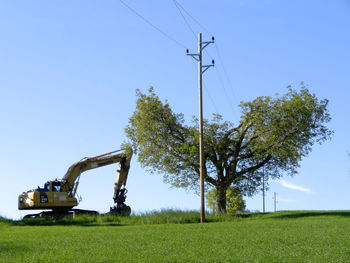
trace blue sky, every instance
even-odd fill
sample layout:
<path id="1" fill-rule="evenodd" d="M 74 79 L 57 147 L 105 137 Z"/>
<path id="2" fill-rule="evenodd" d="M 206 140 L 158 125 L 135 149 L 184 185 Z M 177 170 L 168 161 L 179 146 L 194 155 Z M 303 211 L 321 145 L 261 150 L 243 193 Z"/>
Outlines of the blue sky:
<path id="1" fill-rule="evenodd" d="M 27 213 L 17 210 L 17 196 L 22 192 L 44 184 L 48 180 L 62 177 L 70 165 L 86 156 L 92 156 L 118 149 L 125 139 L 124 129 L 135 107 L 135 89 L 145 91 L 152 85 L 162 100 L 167 99 L 175 112 L 183 112 L 187 120 L 198 113 L 197 75 L 195 62 L 184 54 L 186 47 L 195 52 L 197 48 L 197 40 L 181 16 L 173 1 L 123 1 L 175 41 L 171 40 L 145 22 L 118 1 L 14 1 L 0 2 L 0 148 L 1 167 L 0 215 L 17 218 Z M 349 209 L 350 159 L 346 154 L 350 149 L 349 85 L 350 81 L 350 4 L 347 0 L 325 1 L 238 0 L 208 1 L 178 1 L 190 15 L 201 23 L 202 27 L 182 11 L 194 33 L 203 32 L 203 40 L 209 40 L 213 34 L 217 44 L 208 46 L 205 61 L 216 60 L 216 66 L 204 74 L 204 114 L 209 119 L 214 111 L 222 114 L 226 120 L 237 122 L 239 114 L 238 103 L 263 95 L 283 94 L 287 85 L 299 86 L 301 80 L 320 98 L 328 98 L 332 121 L 329 126 L 335 133 L 332 140 L 320 146 L 315 144 L 310 155 L 302 160 L 298 175 L 271 182 L 266 202 L 267 211 L 273 210 L 273 192 L 277 192 L 278 201 L 277 208 L 284 210 L 319 209 Z M 133 158 L 127 187 L 129 191 L 127 202 L 135 212 L 166 208 L 199 209 L 199 197 L 182 189 L 171 189 L 162 180 L 162 175 L 149 173 Z M 110 166 L 84 173 L 80 181 L 79 193 L 84 198 L 79 207 L 104 212 L 112 205 L 113 186 L 117 167 Z M 246 199 L 248 210 L 262 210 L 261 195 Z"/>

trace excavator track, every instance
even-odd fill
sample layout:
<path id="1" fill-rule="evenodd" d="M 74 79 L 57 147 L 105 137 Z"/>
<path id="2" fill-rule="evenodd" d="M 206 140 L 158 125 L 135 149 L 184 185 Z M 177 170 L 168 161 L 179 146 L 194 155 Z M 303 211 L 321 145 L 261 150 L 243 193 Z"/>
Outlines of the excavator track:
<path id="1" fill-rule="evenodd" d="M 22 219 L 37 218 L 44 218 L 50 220 L 59 220 L 68 217 L 74 218 L 77 215 L 90 215 L 94 216 L 99 215 L 101 214 L 96 211 L 92 210 L 74 209 L 70 209 L 72 210 L 65 211 L 59 210 L 61 211 L 45 211 L 38 213 L 25 215 Z M 131 207 L 124 204 L 109 208 L 111 211 L 105 214 L 110 214 L 118 216 L 130 216 L 131 212 Z"/>
<path id="2" fill-rule="evenodd" d="M 38 218 L 53 219 L 57 220 L 61 219 L 65 217 L 73 217 L 76 215 L 98 215 L 100 214 L 96 211 L 92 210 L 74 209 L 73 209 L 66 211 L 62 210 L 54 211 L 44 211 L 39 213 L 33 214 L 29 214 L 23 217 L 23 219 L 34 218 Z"/>

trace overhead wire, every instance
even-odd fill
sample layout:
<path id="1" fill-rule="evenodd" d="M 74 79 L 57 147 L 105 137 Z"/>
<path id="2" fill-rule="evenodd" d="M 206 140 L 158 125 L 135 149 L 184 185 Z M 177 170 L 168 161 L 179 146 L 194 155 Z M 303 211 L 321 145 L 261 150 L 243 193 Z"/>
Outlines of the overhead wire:
<path id="1" fill-rule="evenodd" d="M 141 19 L 150 26 L 152 27 L 160 33 L 165 37 L 182 48 L 186 49 L 186 46 L 155 25 L 142 15 L 129 5 L 122 0 L 119 0 L 124 6 Z M 184 15 L 183 12 L 187 15 L 202 28 L 209 34 L 212 34 L 206 28 L 187 11 L 177 0 L 173 0 L 174 4 L 178 10 L 179 13 L 196 40 L 198 39 L 193 29 L 188 21 Z M 229 101 L 229 96 L 225 87 L 224 88 L 224 83 L 220 74 L 216 68 L 217 77 L 218 75 L 219 82 L 223 89 L 230 106 L 234 114 L 236 115 L 234 108 L 230 100 Z M 217 107 L 206 85 L 203 85 L 206 92 L 217 113 L 218 111 Z M 225 68 L 220 55 L 219 56 L 219 60 L 223 67 Z M 229 78 L 226 69 L 224 69 L 225 75 L 228 80 Z M 208 55 L 212 60 L 212 57 L 208 51 L 204 50 Z M 219 52 L 217 46 L 216 47 L 219 55 Z M 229 83 L 231 83 L 230 81 L 229 79 Z"/>
<path id="2" fill-rule="evenodd" d="M 237 97 L 233 89 L 233 86 L 230 78 L 228 74 L 222 58 L 221 56 L 221 52 L 220 52 L 217 44 L 215 42 L 214 45 L 216 49 L 218 56 L 220 62 L 222 66 L 224 74 L 228 83 L 232 94 L 237 104 L 239 104 L 239 99 L 237 99 Z"/>
<path id="3" fill-rule="evenodd" d="M 228 93 L 223 80 L 217 66 L 216 65 L 215 69 L 214 69 L 218 78 L 220 86 L 221 86 L 225 94 L 226 100 L 227 100 L 230 107 L 235 117 L 237 118 L 237 115 L 233 105 L 230 99 L 229 93 Z M 210 57 L 211 60 L 214 60 L 210 53 L 205 49 L 206 54 Z M 237 101 L 236 102 L 238 105 Z M 220 59 L 220 56 L 219 57 Z"/>
<path id="4" fill-rule="evenodd" d="M 214 108 L 217 113 L 219 112 L 217 107 L 209 91 L 204 82 L 202 84 L 206 93 L 208 96 Z M 196 65 L 194 64 L 193 65 L 194 67 L 196 72 L 198 72 L 198 69 Z M 192 59 L 193 63 L 194 63 L 195 63 L 194 59 L 193 61 Z"/>
<path id="5" fill-rule="evenodd" d="M 208 30 L 197 20 L 178 2 L 179 1 L 173 0 L 177 5 L 178 6 L 194 21 L 208 33 L 210 35 L 214 35 L 210 33 L 209 30 Z"/>
<path id="6" fill-rule="evenodd" d="M 174 5 L 175 5 L 184 21 L 191 32 L 196 40 L 198 40 L 197 36 L 190 24 L 185 17 L 182 12 L 180 8 L 180 7 L 187 13 L 185 9 L 175 0 L 173 0 Z M 217 107 L 209 91 L 204 83 L 203 82 L 204 89 L 208 96 L 210 100 L 213 105 L 213 106 L 217 113 L 218 112 L 219 112 Z"/>
<path id="7" fill-rule="evenodd" d="M 184 10 L 182 6 L 175 0 L 173 0 L 174 3 L 179 12 L 187 26 L 189 28 L 193 35 L 196 40 L 197 40 L 197 36 L 196 34 L 183 14 L 180 8 L 180 7 Z"/>
<path id="8" fill-rule="evenodd" d="M 166 33 L 158 27 L 156 26 L 138 12 L 127 4 L 122 0 L 119 0 L 123 5 L 140 18 L 149 25 L 158 31 L 164 36 L 170 40 L 183 48 L 186 48 L 186 46 L 177 40 Z M 216 112 L 218 112 L 217 106 L 216 105 L 209 91 L 204 84 L 204 89 L 208 96 Z M 194 32 L 190 26 L 190 25 L 182 13 L 178 6 L 176 6 L 181 14 L 184 20 L 188 26 L 191 30 L 195 38 L 197 39 L 195 32 Z M 197 70 L 196 66 L 194 65 L 195 66 L 195 70 Z M 175 5 L 177 4 L 174 1 Z"/>
<path id="9" fill-rule="evenodd" d="M 119 0 L 123 5 L 140 18 L 149 25 L 158 31 L 164 36 L 173 42 L 185 49 L 186 47 L 186 46 L 174 38 L 172 37 L 168 34 L 152 23 L 138 12 L 130 6 L 123 1 L 124 0 Z"/>
<path id="10" fill-rule="evenodd" d="M 211 34 L 212 35 L 209 30 L 208 30 L 196 19 L 176 0 L 173 0 L 174 5 L 175 5 L 179 12 L 185 23 L 196 39 L 197 39 L 197 37 L 192 27 L 183 14 L 184 11 L 187 15 L 209 34 Z M 224 82 L 221 76 L 217 67 L 215 67 L 215 71 L 218 77 L 220 85 L 224 91 L 225 95 L 226 98 L 234 115 L 237 118 L 236 112 L 229 98 L 230 97 L 225 87 Z M 222 59 L 219 53 L 219 60 L 222 65 L 224 72 L 226 72 Z M 211 55 L 208 51 L 209 50 L 204 49 L 205 53 L 213 60 L 213 58 Z M 215 45 L 217 49 L 218 52 L 218 49 L 216 45 Z M 181 8 L 183 11 L 182 13 Z M 212 97 L 211 100 L 213 101 Z"/>
<path id="11" fill-rule="evenodd" d="M 226 96 L 224 97 L 226 97 L 232 111 L 235 117 L 237 118 L 237 115 L 233 105 L 230 99 L 229 100 L 229 95 L 225 87 L 224 83 L 220 74 L 216 66 L 215 69 L 215 70 L 219 80 L 220 84 L 222 87 Z"/>

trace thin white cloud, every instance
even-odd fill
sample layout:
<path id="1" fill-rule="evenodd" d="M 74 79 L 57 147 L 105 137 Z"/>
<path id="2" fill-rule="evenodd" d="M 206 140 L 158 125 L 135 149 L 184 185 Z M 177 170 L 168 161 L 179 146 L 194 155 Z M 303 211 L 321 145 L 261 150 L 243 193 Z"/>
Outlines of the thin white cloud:
<path id="1" fill-rule="evenodd" d="M 277 195 L 277 198 L 276 198 L 278 202 L 291 203 L 295 202 L 295 200 L 286 199 L 282 198 L 279 198 Z"/>
<path id="2" fill-rule="evenodd" d="M 276 181 L 284 187 L 295 190 L 301 191 L 307 193 L 311 193 L 312 191 L 313 190 L 300 186 L 290 183 L 287 182 L 283 180 L 279 181 Z"/>

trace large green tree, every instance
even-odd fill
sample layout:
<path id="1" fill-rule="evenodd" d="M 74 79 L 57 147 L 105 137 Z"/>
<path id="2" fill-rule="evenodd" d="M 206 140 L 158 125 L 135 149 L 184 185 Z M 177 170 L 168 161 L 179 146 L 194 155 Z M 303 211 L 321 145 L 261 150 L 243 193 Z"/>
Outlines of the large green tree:
<path id="1" fill-rule="evenodd" d="M 306 88 L 301 86 L 297 91 L 288 86 L 286 95 L 276 97 L 264 96 L 259 97 L 249 102 L 242 102 L 240 106 L 242 113 L 239 122 L 235 125 L 229 121 L 224 121 L 220 115 L 214 114 L 213 119 L 204 121 L 204 156 L 205 164 L 204 175 L 206 186 L 216 188 L 216 214 L 226 212 L 226 191 L 231 186 L 237 187 L 246 195 L 251 195 L 255 193 L 261 184 L 261 168 L 265 165 L 265 176 L 271 178 L 278 178 L 287 173 L 291 175 L 295 173 L 301 159 L 311 151 L 311 146 L 316 142 L 321 143 L 330 138 L 332 132 L 324 125 L 331 120 L 327 109 L 328 101 L 319 99 Z M 125 130 L 130 142 L 138 154 L 138 159 L 142 166 L 147 168 L 152 172 L 158 172 L 163 174 L 165 182 L 173 186 L 198 190 L 199 181 L 199 143 L 198 120 L 194 117 L 191 124 L 186 124 L 183 114 L 174 112 L 166 101 L 162 102 L 151 87 L 146 95 L 137 89 L 137 97 L 136 108 Z"/>

